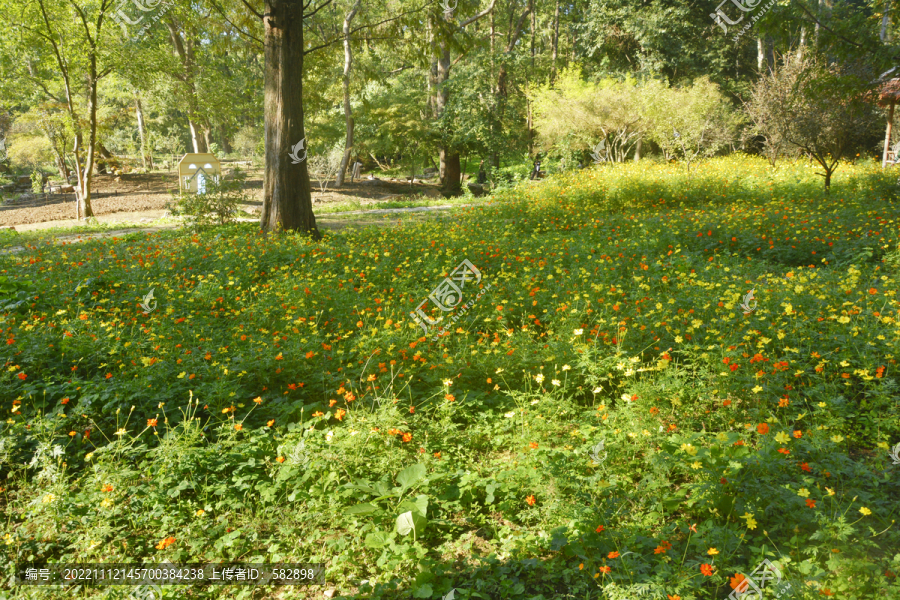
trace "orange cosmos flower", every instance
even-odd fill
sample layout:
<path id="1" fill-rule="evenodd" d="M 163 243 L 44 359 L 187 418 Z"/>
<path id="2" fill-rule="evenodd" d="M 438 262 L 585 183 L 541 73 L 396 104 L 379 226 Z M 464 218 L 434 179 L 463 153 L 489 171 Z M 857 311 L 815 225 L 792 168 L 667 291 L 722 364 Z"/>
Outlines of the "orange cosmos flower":
<path id="1" fill-rule="evenodd" d="M 710 576 L 714 574 L 713 573 L 714 568 L 712 565 L 706 564 L 705 563 L 700 566 L 700 570 L 702 574 L 706 576 Z"/>
<path id="2" fill-rule="evenodd" d="M 765 423 L 761 423 L 757 425 L 757 431 L 761 434 L 767 434 L 769 430 L 769 426 Z"/>
<path id="3" fill-rule="evenodd" d="M 113 487 L 111 484 L 106 484 L 102 489 L 101 491 L 104 492 L 112 492 L 114 488 Z"/>
<path id="4" fill-rule="evenodd" d="M 608 557 L 609 559 L 613 559 L 619 557 L 620 555 L 621 554 L 617 551 L 613 551 L 608 553 Z"/>
<path id="5" fill-rule="evenodd" d="M 286 459 L 282 456 L 280 456 L 276 458 L 276 461 L 279 463 L 283 463 L 285 460 Z"/>
<path id="6" fill-rule="evenodd" d="M 742 594 L 749 585 L 746 581 L 746 577 L 742 574 L 739 573 L 730 578 L 730 585 L 732 589 L 738 590 Z"/>
<path id="7" fill-rule="evenodd" d="M 812 499 L 808 498 L 806 500 L 806 505 L 810 508 L 815 508 L 816 504 L 816 501 Z"/>
<path id="8" fill-rule="evenodd" d="M 67 403 L 71 400 L 68 398 L 64 398 L 61 400 L 61 404 L 66 405 L 64 404 L 69 404 Z"/>
<path id="9" fill-rule="evenodd" d="M 242 424 L 234 424 L 235 430 L 240 431 L 242 430 Z"/>
<path id="10" fill-rule="evenodd" d="M 670 600 L 681 600 L 681 597 L 678 595 L 668 595 L 667 593 L 667 599 Z"/>
<path id="11" fill-rule="evenodd" d="M 607 566 L 603 566 L 598 569 L 598 570 L 604 574 L 604 575 L 609 573 L 611 571 L 611 567 Z"/>
<path id="12" fill-rule="evenodd" d="M 176 542 L 176 537 L 167 537 L 160 542 L 156 545 L 156 549 L 163 550 L 172 545 Z"/>
<path id="13" fill-rule="evenodd" d="M 155 419 L 148 419 L 147 422 L 147 426 L 150 427 L 156 427 L 158 422 L 158 420 L 154 418 Z"/>
<path id="14" fill-rule="evenodd" d="M 801 438 L 802 436 L 802 431 L 798 430 L 795 430 L 793 433 L 793 437 L 797 439 Z"/>
<path id="15" fill-rule="evenodd" d="M 539 447 L 538 443 L 534 442 L 530 442 L 529 446 L 533 449 L 537 449 Z"/>
<path id="16" fill-rule="evenodd" d="M 526 502 L 531 506 L 533 506 L 536 502 L 534 495 L 530 495 L 526 497 Z"/>
<path id="17" fill-rule="evenodd" d="M 605 530 L 605 527 L 602 525 L 600 525 L 594 530 L 598 533 L 600 533 Z"/>
<path id="18" fill-rule="evenodd" d="M 23 372 L 17 375 L 19 379 L 24 381 L 27 377 L 27 375 Z"/>
<path id="19" fill-rule="evenodd" d="M 454 396 L 450 394 L 445 394 L 444 399 L 451 402 L 455 401 L 455 396 Z"/>
<path id="20" fill-rule="evenodd" d="M 317 411 L 313 413 L 312 416 L 315 417 L 323 416 L 324 412 L 323 414 L 321 411 Z"/>
<path id="21" fill-rule="evenodd" d="M 413 437 L 411 433 L 408 432 L 403 434 L 402 439 L 403 442 L 409 442 L 411 441 Z"/>
<path id="22" fill-rule="evenodd" d="M 268 427 L 272 427 L 274 425 L 275 421 L 274 419 L 267 421 L 267 425 Z"/>
<path id="23" fill-rule="evenodd" d="M 338 420 L 342 420 L 344 416 L 346 413 L 346 411 L 342 409 L 338 409 L 335 414 L 335 416 Z"/>

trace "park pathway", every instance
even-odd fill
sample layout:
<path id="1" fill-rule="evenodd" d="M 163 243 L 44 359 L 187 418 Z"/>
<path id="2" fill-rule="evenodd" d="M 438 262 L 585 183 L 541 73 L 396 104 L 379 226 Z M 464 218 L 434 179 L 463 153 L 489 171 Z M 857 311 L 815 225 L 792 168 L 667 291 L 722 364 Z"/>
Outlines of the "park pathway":
<path id="1" fill-rule="evenodd" d="M 324 229 L 340 230 L 349 226 L 382 225 L 390 226 L 398 223 L 391 219 L 370 219 L 364 218 L 394 214 L 423 213 L 448 210 L 473 206 L 472 204 L 459 204 L 421 207 L 377 209 L 324 214 L 316 217 L 317 225 Z M 56 244 L 67 244 L 83 242 L 93 239 L 116 237 L 137 233 L 150 233 L 181 228 L 183 223 L 176 222 L 144 227 L 133 227 L 81 234 L 70 234 L 53 237 Z M 16 231 L 33 231 L 52 228 L 78 226 L 78 221 L 54 221 L 16 226 Z M 146 215 L 150 210 L 138 213 L 118 213 L 99 217 L 98 222 L 105 223 L 128 222 L 128 215 Z M 25 251 L 25 246 L 12 246 L 12 247 L 0 249 L 0 254 L 10 254 Z M 153 211 L 161 213 L 153 217 L 143 217 L 135 221 L 153 222 L 162 217 L 165 211 Z M 238 218 L 237 222 L 258 222 L 260 219 L 246 218 Z M 363 219 L 344 219 L 345 216 L 363 216 Z"/>

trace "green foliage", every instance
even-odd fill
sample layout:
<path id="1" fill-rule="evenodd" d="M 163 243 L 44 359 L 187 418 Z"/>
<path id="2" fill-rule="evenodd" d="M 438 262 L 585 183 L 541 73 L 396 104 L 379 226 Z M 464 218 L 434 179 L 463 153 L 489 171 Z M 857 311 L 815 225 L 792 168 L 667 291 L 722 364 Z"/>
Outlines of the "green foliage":
<path id="1" fill-rule="evenodd" d="M 21 135 L 11 138 L 8 142 L 8 154 L 11 164 L 15 167 L 31 170 L 54 164 L 51 144 L 45 136 L 29 136 Z"/>
<path id="2" fill-rule="evenodd" d="M 39 169 L 35 169 L 31 174 L 31 189 L 34 194 L 38 194 L 42 192 L 44 188 L 44 179 L 45 175 Z"/>

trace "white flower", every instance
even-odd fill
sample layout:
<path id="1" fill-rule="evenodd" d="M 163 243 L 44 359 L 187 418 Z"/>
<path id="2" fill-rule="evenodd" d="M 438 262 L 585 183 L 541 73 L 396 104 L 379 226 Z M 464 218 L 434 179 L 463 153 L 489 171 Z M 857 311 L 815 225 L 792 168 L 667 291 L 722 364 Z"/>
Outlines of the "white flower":
<path id="1" fill-rule="evenodd" d="M 571 369 L 572 368 L 568 365 L 564 365 L 562 368 L 562 371 L 566 371 Z"/>
<path id="2" fill-rule="evenodd" d="M 505 412 L 504 417 L 508 418 L 512 418 L 515 417 L 515 411 L 511 411 L 511 412 L 506 413 Z"/>
<path id="3" fill-rule="evenodd" d="M 449 387 L 452 385 L 453 381 L 451 379 L 447 379 L 443 381 L 443 385 L 447 387 Z"/>
<path id="4" fill-rule="evenodd" d="M 583 329 L 578 328 L 580 329 L 574 329 L 574 335 L 579 336 L 583 334 Z"/>
<path id="5" fill-rule="evenodd" d="M 330 443 L 334 434 L 333 431 L 329 431 L 326 435 L 326 441 Z"/>
<path id="6" fill-rule="evenodd" d="M 535 405 L 535 404 L 539 403 L 539 400 L 533 400 L 531 403 L 531 405 Z"/>
<path id="7" fill-rule="evenodd" d="M 597 394 L 601 392 L 602 390 L 602 388 L 598 386 L 599 387 L 594 388 L 592 391 L 593 394 Z"/>
<path id="8" fill-rule="evenodd" d="M 126 430 L 123 428 L 121 428 L 115 432 L 115 435 L 124 435 L 126 434 Z"/>
<path id="9" fill-rule="evenodd" d="M 624 401 L 628 401 L 630 400 L 630 396 L 627 394 L 623 394 L 620 398 Z"/>
<path id="10" fill-rule="evenodd" d="M 498 368 L 495 372 L 497 374 L 499 374 L 505 371 L 504 370 L 503 368 Z"/>
<path id="11" fill-rule="evenodd" d="M 537 374 L 539 375 L 535 376 L 535 379 L 539 384 L 543 382 L 544 378 L 543 374 Z"/>
<path id="12" fill-rule="evenodd" d="M 560 380 L 556 379 L 553 379 L 551 382 L 552 385 L 556 386 L 560 386 L 561 384 Z"/>

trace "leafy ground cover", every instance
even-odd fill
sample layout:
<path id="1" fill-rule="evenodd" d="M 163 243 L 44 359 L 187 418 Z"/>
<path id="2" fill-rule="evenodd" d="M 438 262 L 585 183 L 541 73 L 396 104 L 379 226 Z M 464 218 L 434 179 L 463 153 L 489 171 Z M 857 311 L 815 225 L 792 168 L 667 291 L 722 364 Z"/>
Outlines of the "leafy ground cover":
<path id="1" fill-rule="evenodd" d="M 0 259 L 1 390 L 9 415 L 0 432 L 7 587 L 15 561 L 108 562 L 323 562 L 327 588 L 168 587 L 165 598 L 320 598 L 326 588 L 348 598 L 439 598 L 455 588 L 456 598 L 726 598 L 766 558 L 781 572 L 780 587 L 768 583 L 773 598 L 898 598 L 900 470 L 887 451 L 900 441 L 898 278 L 900 259 L 896 182 L 873 164 L 842 165 L 828 197 L 810 164 L 781 164 L 776 172 L 761 159 L 731 157 L 708 161 L 689 175 L 675 165 L 641 163 L 593 168 L 496 193 L 495 202 L 461 210 L 454 220 L 402 222 L 397 227 L 342 230 L 317 243 L 295 235 L 262 236 L 250 223 L 188 233 L 138 234 L 65 246 L 38 245 Z M 481 282 L 464 285 L 464 303 L 426 334 L 408 315 L 466 258 L 481 272 Z M 125 588 L 16 588 L 19 597 L 126 598 Z"/>

